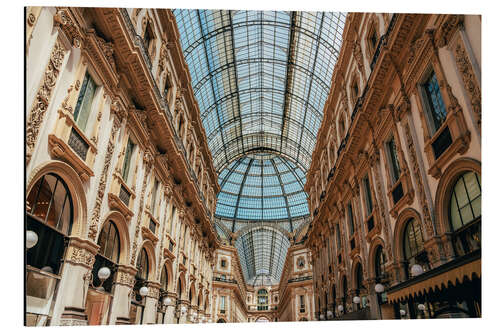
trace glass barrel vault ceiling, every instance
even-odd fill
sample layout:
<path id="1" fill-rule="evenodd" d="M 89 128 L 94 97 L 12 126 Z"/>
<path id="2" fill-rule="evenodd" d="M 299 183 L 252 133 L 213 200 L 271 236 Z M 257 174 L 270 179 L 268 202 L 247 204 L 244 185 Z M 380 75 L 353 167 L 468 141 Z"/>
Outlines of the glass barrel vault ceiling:
<path id="1" fill-rule="evenodd" d="M 294 230 L 300 225 L 297 219 L 308 215 L 307 197 L 303 189 L 306 171 L 309 167 L 330 86 L 334 67 L 340 50 L 346 13 L 253 11 L 235 10 L 174 10 L 184 56 L 190 71 L 192 87 L 200 109 L 201 117 L 221 187 L 217 203 L 215 229 L 226 237 L 236 232 L 242 221 L 255 221 L 255 227 L 246 228 L 235 242 L 247 284 L 259 281 L 279 282 L 283 263 L 290 243 L 285 232 Z M 283 228 L 283 220 L 288 220 L 289 228 Z"/>
<path id="2" fill-rule="evenodd" d="M 288 219 L 309 214 L 306 193 L 302 190 L 305 182 L 305 175 L 302 170 L 285 158 L 272 154 L 260 153 L 244 156 L 234 161 L 220 173 L 219 178 L 220 190 L 216 211 L 217 216 L 235 219 L 252 220 L 271 220 Z"/>

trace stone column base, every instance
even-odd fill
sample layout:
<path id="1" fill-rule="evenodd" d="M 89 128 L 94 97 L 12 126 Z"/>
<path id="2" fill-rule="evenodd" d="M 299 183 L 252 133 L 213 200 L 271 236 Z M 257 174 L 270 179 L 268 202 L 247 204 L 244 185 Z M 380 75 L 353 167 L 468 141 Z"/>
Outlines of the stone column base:
<path id="1" fill-rule="evenodd" d="M 117 317 L 116 319 L 116 323 L 114 324 L 119 325 L 130 325 L 130 319 L 126 317 Z"/>
<path id="2" fill-rule="evenodd" d="M 64 311 L 61 316 L 60 323 L 61 326 L 84 326 L 88 325 L 88 320 L 86 312 L 85 314 L 85 309 L 81 308 L 73 307 L 65 307 Z"/>

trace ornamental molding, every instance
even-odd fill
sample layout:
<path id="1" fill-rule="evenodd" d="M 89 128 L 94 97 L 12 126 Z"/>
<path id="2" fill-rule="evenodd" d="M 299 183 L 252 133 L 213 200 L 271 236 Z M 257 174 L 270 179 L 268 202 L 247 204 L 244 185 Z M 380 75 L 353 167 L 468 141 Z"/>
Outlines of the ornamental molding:
<path id="1" fill-rule="evenodd" d="M 477 125 L 478 125 L 479 129 L 481 128 L 481 89 L 479 83 L 479 81 L 474 73 L 470 57 L 461 38 L 459 38 L 456 45 L 454 49 L 454 55 L 456 59 L 457 66 L 462 78 L 464 85 L 466 91 L 470 101 Z"/>
<path id="2" fill-rule="evenodd" d="M 422 179 L 422 175 L 418 163 L 416 151 L 412 136 L 410 130 L 409 124 L 405 122 L 404 128 L 410 159 L 410 163 L 412 168 L 414 179 L 416 183 L 417 187 L 417 191 L 419 203 L 422 208 L 423 219 L 426 230 L 428 237 L 430 237 L 434 234 L 433 230 L 432 221 L 428 204 L 425 195 L 425 191 Z"/>
<path id="3" fill-rule="evenodd" d="M 463 24 L 464 15 L 444 15 L 444 18 L 438 29 L 435 33 L 434 37 L 436 42 L 437 47 L 441 48 L 447 45 L 453 37 L 454 33 L 458 30 L 459 26 Z"/>
<path id="4" fill-rule="evenodd" d="M 84 267 L 88 269 L 92 269 L 95 260 L 95 256 L 98 252 L 99 246 L 92 241 L 73 236 L 71 236 L 69 243 L 66 257 L 65 261 L 76 265 Z"/>
<path id="5" fill-rule="evenodd" d="M 109 170 L 111 161 L 115 147 L 114 141 L 115 143 L 116 134 L 119 128 L 120 123 L 116 115 L 113 120 L 113 126 L 111 131 L 111 135 L 107 146 L 103 169 L 100 176 L 99 181 L 98 189 L 96 199 L 93 210 L 92 209 L 91 220 L 88 235 L 89 239 L 96 241 L 97 234 L 99 227 L 99 223 L 102 203 L 109 174 Z"/>
<path id="6" fill-rule="evenodd" d="M 51 52 L 49 61 L 45 69 L 43 77 L 38 91 L 27 117 L 26 132 L 26 163 L 29 163 L 31 157 L 37 140 L 41 125 L 44 119 L 45 114 L 48 108 L 53 91 L 58 79 L 62 65 L 66 53 L 66 49 L 58 38 Z"/>
<path id="7" fill-rule="evenodd" d="M 117 284 L 123 285 L 130 288 L 133 288 L 135 283 L 135 277 L 137 270 L 135 267 L 131 266 L 123 265 L 119 265 L 118 268 L 116 275 L 117 274 L 115 282 Z"/>
<path id="8" fill-rule="evenodd" d="M 75 22 L 74 16 L 70 13 L 70 8 L 65 8 L 57 11 L 53 17 L 53 21 L 54 27 L 59 28 L 73 45 L 75 47 L 80 48 L 83 39 L 83 35 L 80 31 L 78 26 Z"/>

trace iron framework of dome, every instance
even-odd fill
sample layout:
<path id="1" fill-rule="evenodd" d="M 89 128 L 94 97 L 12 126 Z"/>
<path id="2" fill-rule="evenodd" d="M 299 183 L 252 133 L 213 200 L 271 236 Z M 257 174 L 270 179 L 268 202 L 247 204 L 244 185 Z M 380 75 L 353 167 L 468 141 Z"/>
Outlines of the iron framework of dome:
<path id="1" fill-rule="evenodd" d="M 330 88 L 333 71 L 342 43 L 342 33 L 346 17 L 345 13 L 313 12 L 293 12 L 226 10 L 189 10 L 177 9 L 172 11 L 176 18 L 183 53 L 191 75 L 191 84 L 200 109 L 202 121 L 222 189 L 218 195 L 215 228 L 222 237 L 230 238 L 237 233 L 236 243 L 247 283 L 266 276 L 278 281 L 283 267 L 272 268 L 271 265 L 282 265 L 290 242 L 276 242 L 272 239 L 288 238 L 309 213 L 303 188 L 305 173 L 310 165 L 318 131 L 323 117 L 323 110 Z M 257 241 L 259 237 L 272 240 L 262 243 L 266 250 L 261 252 Z"/>

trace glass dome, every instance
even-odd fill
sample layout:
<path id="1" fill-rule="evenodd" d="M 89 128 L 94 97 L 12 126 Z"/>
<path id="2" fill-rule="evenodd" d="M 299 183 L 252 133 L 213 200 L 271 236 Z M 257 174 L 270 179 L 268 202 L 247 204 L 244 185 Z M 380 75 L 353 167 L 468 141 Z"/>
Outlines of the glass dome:
<path id="1" fill-rule="evenodd" d="M 219 182 L 221 189 L 218 195 L 216 216 L 234 219 L 266 221 L 288 219 L 309 215 L 309 211 L 307 203 L 307 196 L 303 189 L 305 178 L 304 172 L 292 162 L 285 158 L 271 153 L 252 153 L 235 160 L 219 174 Z"/>

